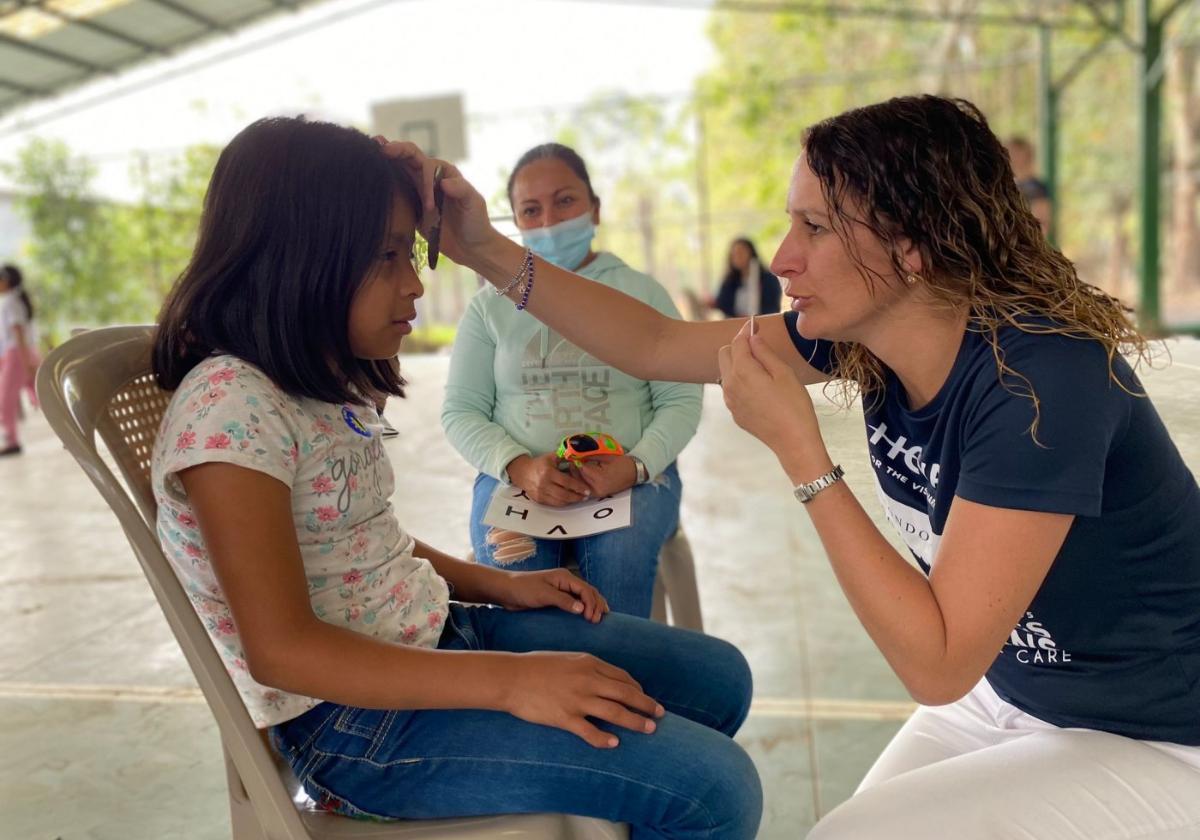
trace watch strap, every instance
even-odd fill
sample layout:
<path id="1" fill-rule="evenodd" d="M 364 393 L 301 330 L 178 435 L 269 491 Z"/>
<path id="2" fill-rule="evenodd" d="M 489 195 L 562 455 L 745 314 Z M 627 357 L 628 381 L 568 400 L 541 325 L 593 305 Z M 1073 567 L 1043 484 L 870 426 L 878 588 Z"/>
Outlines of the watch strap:
<path id="1" fill-rule="evenodd" d="M 800 484 L 794 488 L 793 493 L 796 499 L 802 503 L 806 503 L 810 501 L 820 492 L 841 480 L 844 476 L 844 471 L 841 465 L 836 465 L 832 470 L 811 482 Z"/>
<path id="2" fill-rule="evenodd" d="M 649 482 L 649 476 L 648 469 L 642 460 L 636 456 L 630 455 L 629 457 L 634 463 L 636 471 L 636 483 L 640 485 Z"/>

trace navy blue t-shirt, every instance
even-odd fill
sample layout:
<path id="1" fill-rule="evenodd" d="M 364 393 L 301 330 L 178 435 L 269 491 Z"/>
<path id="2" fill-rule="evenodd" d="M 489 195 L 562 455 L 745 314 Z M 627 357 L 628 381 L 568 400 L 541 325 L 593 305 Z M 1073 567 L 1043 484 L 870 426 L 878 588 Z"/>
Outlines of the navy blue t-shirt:
<path id="1" fill-rule="evenodd" d="M 1007 365 L 1028 379 L 1041 405 L 1035 441 L 1030 429 L 1036 413 L 1019 380 L 1005 379 L 1018 394 L 1003 387 L 991 345 L 981 333 L 967 331 L 948 379 L 929 405 L 910 411 L 902 384 L 888 373 L 883 396 L 865 417 L 876 488 L 887 517 L 927 573 L 937 560 L 937 548 L 954 496 L 995 507 L 1070 514 L 1077 516 L 1042 586 L 986 675 L 1000 697 L 1035 717 L 1059 726 L 1097 729 L 1142 739 L 1200 745 L 1200 490 L 1148 397 L 1134 396 L 1111 380 L 1106 352 L 1098 341 L 1004 329 L 998 335 Z M 796 313 L 786 313 L 786 323 L 797 348 L 814 367 L 829 372 L 831 344 L 802 338 L 796 330 Z M 1126 361 L 1117 358 L 1113 370 L 1135 395 L 1144 391 Z"/>

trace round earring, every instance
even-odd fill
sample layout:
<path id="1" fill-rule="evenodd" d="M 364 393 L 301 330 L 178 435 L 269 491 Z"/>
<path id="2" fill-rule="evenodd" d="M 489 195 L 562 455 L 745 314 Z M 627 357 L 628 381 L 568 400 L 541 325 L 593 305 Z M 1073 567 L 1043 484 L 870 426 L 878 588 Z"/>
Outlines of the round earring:
<path id="1" fill-rule="evenodd" d="M 920 277 L 914 273 L 909 273 L 905 278 L 906 285 L 913 286 L 919 281 Z"/>

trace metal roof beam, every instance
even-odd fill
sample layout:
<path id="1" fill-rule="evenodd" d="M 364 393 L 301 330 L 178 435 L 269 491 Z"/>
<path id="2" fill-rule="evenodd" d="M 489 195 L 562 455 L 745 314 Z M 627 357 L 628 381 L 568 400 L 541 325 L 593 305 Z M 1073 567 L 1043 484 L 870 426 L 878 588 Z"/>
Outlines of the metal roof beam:
<path id="1" fill-rule="evenodd" d="M 38 55 L 42 57 L 94 73 L 101 74 L 110 74 L 112 69 L 76 57 L 64 52 L 48 48 L 30 41 L 23 40 L 6 35 L 0 33 L 0 45 L 8 46 Z"/>
<path id="2" fill-rule="evenodd" d="M 31 88 L 25 85 L 12 81 L 0 77 L 0 87 L 28 96 L 41 95 L 45 93 L 44 89 Z"/>
<path id="3" fill-rule="evenodd" d="M 843 5 L 829 2 L 805 2 L 801 0 L 731 0 L 718 6 L 718 10 L 820 14 L 833 16 L 878 18 L 912 22 L 947 23 L 967 23 L 981 25 L 1017 26 L 1021 27 L 1044 26 L 1057 29 L 1079 29 L 1094 30 L 1097 24 L 1069 19 L 1056 19 L 1037 14 L 935 11 L 897 4 L 887 6 L 864 4 Z"/>
<path id="4" fill-rule="evenodd" d="M 168 52 L 162 47 L 142 40 L 123 32 L 83 17 L 75 17 L 47 6 L 44 0 L 18 0 L 19 9 L 32 9 L 52 17 L 66 24 L 77 26 L 106 37 L 123 42 L 141 50 L 145 53 L 154 53 L 165 56 Z"/>
<path id="5" fill-rule="evenodd" d="M 708 0 L 572 0 L 587 3 L 620 3 L 624 5 L 702 10 L 739 13 L 816 15 L 838 17 L 860 17 L 902 21 L 932 23 L 951 23 L 955 22 L 984 25 L 1027 27 L 1046 27 L 1063 30 L 1094 31 L 1102 26 L 1096 22 L 1069 18 L 1045 16 L 1035 11 L 1028 13 L 957 12 L 926 9 L 900 3 L 881 5 L 877 0 L 844 4 L 827 0 L 726 0 L 714 5 Z"/>
<path id="6" fill-rule="evenodd" d="M 1136 51 L 1141 49 L 1141 45 L 1126 33 L 1119 18 L 1111 20 L 1100 7 L 1096 0 L 1076 0 L 1077 4 L 1085 8 L 1099 26 L 1106 30 L 1128 47 Z"/>
<path id="7" fill-rule="evenodd" d="M 162 7 L 202 25 L 212 31 L 219 31 L 229 34 L 233 32 L 231 28 L 173 0 L 146 0 L 146 2 Z"/>

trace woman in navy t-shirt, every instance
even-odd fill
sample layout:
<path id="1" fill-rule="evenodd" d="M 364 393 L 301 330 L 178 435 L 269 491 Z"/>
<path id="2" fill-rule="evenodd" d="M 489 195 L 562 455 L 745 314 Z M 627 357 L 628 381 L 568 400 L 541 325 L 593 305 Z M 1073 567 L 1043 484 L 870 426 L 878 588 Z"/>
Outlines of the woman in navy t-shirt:
<path id="1" fill-rule="evenodd" d="M 1117 300 L 1080 281 L 1072 264 L 1048 244 L 1018 192 L 1005 152 L 978 109 L 959 99 L 904 97 L 842 114 L 809 129 L 786 196 L 791 225 L 771 265 L 792 301 L 790 313 L 756 320 L 686 323 L 526 255 L 488 225 L 483 200 L 457 173 L 446 181 L 445 250 L 580 347 L 642 379 L 720 383 L 734 419 L 774 450 L 823 541 L 836 575 L 857 615 L 920 707 L 873 767 L 856 795 L 822 820 L 811 836 L 823 838 L 1176 838 L 1200 836 L 1200 520 L 1198 487 L 1124 356 L 1146 357 L 1147 345 Z M 862 398 L 877 497 L 918 564 L 896 551 L 859 505 L 827 452 L 805 385 L 825 381 Z M 411 147 L 398 143 L 392 150 L 426 172 L 434 165 Z"/>

